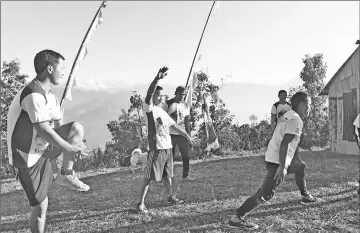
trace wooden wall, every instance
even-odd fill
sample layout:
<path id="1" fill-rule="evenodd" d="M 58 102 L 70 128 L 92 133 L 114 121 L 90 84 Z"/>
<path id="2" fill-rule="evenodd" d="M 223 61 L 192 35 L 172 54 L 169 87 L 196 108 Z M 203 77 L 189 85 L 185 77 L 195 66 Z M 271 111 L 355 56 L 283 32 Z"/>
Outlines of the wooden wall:
<path id="1" fill-rule="evenodd" d="M 360 73 L 359 46 L 357 50 L 353 55 L 349 61 L 344 66 L 335 79 L 331 85 L 329 89 L 329 103 L 330 143 L 331 151 L 336 152 L 348 154 L 359 154 L 360 152 L 356 142 L 350 142 L 343 139 L 344 116 L 343 101 L 343 97 L 344 93 L 350 93 L 354 89 L 356 89 L 357 101 L 356 100 L 357 110 L 357 115 L 360 111 L 360 82 L 359 71 Z M 356 120 L 354 118 L 352 121 Z"/>

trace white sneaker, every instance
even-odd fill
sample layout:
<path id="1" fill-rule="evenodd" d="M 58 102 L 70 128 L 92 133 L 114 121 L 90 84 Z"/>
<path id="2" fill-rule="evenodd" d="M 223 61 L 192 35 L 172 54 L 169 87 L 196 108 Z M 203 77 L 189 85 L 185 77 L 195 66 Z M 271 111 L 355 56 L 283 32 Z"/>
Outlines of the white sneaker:
<path id="1" fill-rule="evenodd" d="M 61 175 L 61 173 L 60 173 L 56 176 L 55 183 L 56 181 L 59 185 L 64 186 L 76 191 L 80 191 L 85 192 L 89 190 L 90 188 L 88 185 L 79 180 L 74 171 L 69 175 Z"/>
<path id="2" fill-rule="evenodd" d="M 188 175 L 187 177 L 183 178 L 183 181 L 193 181 L 196 179 L 192 177 L 191 177 Z"/>
<path id="3" fill-rule="evenodd" d="M 312 194 L 308 193 L 307 194 L 302 196 L 301 204 L 304 205 L 309 205 L 323 201 L 322 199 L 314 197 Z"/>
<path id="4" fill-rule="evenodd" d="M 138 213 L 147 214 L 148 212 L 148 211 L 145 205 L 143 204 L 145 203 L 138 203 L 136 206 L 136 210 Z"/>

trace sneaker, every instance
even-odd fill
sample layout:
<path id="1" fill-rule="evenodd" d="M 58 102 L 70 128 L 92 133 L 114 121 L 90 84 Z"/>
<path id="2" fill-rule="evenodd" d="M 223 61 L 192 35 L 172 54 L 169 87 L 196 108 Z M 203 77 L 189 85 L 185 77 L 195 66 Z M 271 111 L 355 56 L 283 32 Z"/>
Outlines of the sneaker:
<path id="1" fill-rule="evenodd" d="M 180 204 L 184 203 L 184 201 L 180 199 L 179 199 L 175 197 L 177 196 L 174 195 L 170 196 L 167 200 L 168 203 L 173 204 Z"/>
<path id="2" fill-rule="evenodd" d="M 183 177 L 183 181 L 193 181 L 196 179 L 189 176 L 185 176 L 187 177 Z"/>
<path id="3" fill-rule="evenodd" d="M 228 223 L 229 225 L 235 227 L 244 229 L 253 230 L 258 229 L 259 226 L 258 225 L 245 220 L 244 218 L 239 218 L 236 216 L 235 216 L 231 218 Z"/>
<path id="4" fill-rule="evenodd" d="M 138 203 L 136 206 L 136 210 L 138 213 L 147 214 L 148 212 L 148 211 L 144 203 Z"/>
<path id="5" fill-rule="evenodd" d="M 309 193 L 305 194 L 307 195 L 302 195 L 302 197 L 301 204 L 303 205 L 307 205 L 315 203 L 317 203 L 319 200 L 311 194 Z"/>
<path id="6" fill-rule="evenodd" d="M 85 192 L 89 190 L 90 188 L 88 185 L 79 180 L 74 171 L 73 170 L 72 174 L 66 175 L 61 175 L 61 173 L 60 173 L 56 176 L 55 180 L 59 185 L 64 186 L 76 191 L 80 191 Z"/>

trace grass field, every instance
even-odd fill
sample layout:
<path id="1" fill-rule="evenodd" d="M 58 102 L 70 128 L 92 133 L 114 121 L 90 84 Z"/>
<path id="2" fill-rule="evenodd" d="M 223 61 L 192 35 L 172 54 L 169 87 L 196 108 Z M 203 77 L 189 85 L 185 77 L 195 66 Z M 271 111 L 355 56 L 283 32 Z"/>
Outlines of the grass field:
<path id="1" fill-rule="evenodd" d="M 141 175 L 140 169 L 134 175 L 123 169 L 111 169 L 81 173 L 81 179 L 91 186 L 92 191 L 87 193 L 81 193 L 68 190 L 54 184 L 49 192 L 48 225 L 47 232 L 184 232 L 242 232 L 227 227 L 227 221 L 235 213 L 234 209 L 240 206 L 244 200 L 258 189 L 265 174 L 264 156 L 252 156 L 203 161 L 190 165 L 191 173 L 198 180 L 190 182 L 179 182 L 177 186 L 178 196 L 186 201 L 182 205 L 172 206 L 166 205 L 162 184 L 153 182 L 150 187 L 146 202 L 150 215 L 139 215 L 134 212 L 134 206 L 136 202 Z M 300 204 L 300 194 L 297 189 L 293 174 L 286 177 L 285 181 L 279 188 L 274 198 L 267 204 L 260 207 L 250 214 L 249 218 L 261 227 L 257 230 L 251 232 L 359 232 L 360 225 L 359 204 L 357 193 L 359 173 L 359 156 L 344 155 L 327 152 L 301 152 L 301 156 L 307 163 L 306 177 L 309 190 L 312 194 L 322 198 L 325 202 L 305 207 Z M 27 223 L 29 214 L 29 206 L 24 193 L 16 180 L 12 179 L 1 180 L 1 232 L 29 232 Z M 181 164 L 176 164 L 175 169 L 175 177 L 180 179 L 182 170 Z"/>

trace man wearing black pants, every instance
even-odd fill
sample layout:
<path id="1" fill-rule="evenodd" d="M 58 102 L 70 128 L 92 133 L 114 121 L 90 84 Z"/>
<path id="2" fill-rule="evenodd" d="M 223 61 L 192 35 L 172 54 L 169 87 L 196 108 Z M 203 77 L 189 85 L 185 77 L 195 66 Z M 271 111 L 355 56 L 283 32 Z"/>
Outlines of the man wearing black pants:
<path id="1" fill-rule="evenodd" d="M 241 207 L 236 210 L 236 215 L 229 221 L 229 225 L 245 229 L 257 229 L 258 225 L 245 220 L 246 215 L 261 204 L 268 201 L 273 197 L 275 190 L 283 180 L 287 173 L 294 173 L 296 182 L 302 197 L 301 204 L 305 205 L 318 202 L 318 199 L 316 198 L 307 191 L 306 183 L 304 178 L 306 165 L 304 161 L 302 161 L 298 154 L 298 146 L 302 132 L 303 124 L 302 118 L 308 116 L 311 108 L 311 100 L 307 94 L 302 92 L 297 92 L 291 99 L 292 110 L 285 113 L 283 117 L 279 119 L 279 121 L 268 147 L 265 157 L 267 172 L 261 188 L 244 202 Z"/>
<path id="2" fill-rule="evenodd" d="M 171 99 L 166 101 L 165 109 L 172 119 L 183 129 L 190 135 L 190 123 L 189 125 L 190 106 L 184 101 L 185 93 L 185 88 L 181 86 L 176 88 L 175 97 Z M 170 133 L 173 147 L 173 156 L 175 156 L 175 149 L 178 145 L 182 158 L 183 164 L 183 180 L 196 180 L 189 176 L 189 162 L 190 146 L 188 140 L 179 134 L 174 130 L 170 129 Z"/>

